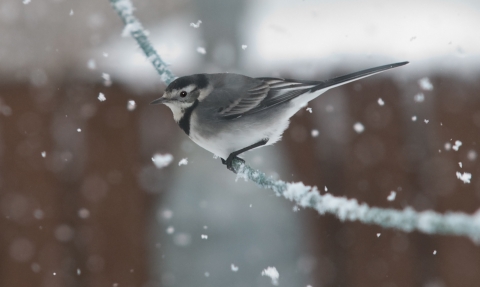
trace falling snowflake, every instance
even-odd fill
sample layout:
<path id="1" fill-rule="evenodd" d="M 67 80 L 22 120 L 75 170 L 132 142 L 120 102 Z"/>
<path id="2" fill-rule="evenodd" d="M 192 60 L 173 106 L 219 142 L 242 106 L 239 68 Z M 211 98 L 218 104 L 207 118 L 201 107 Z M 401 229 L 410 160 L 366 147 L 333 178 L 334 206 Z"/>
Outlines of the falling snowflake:
<path id="1" fill-rule="evenodd" d="M 419 93 L 414 96 L 414 101 L 419 103 L 424 102 L 425 98 L 425 97 L 423 93 Z"/>
<path id="2" fill-rule="evenodd" d="M 157 168 L 162 168 L 167 166 L 172 162 L 173 158 L 174 157 L 170 154 L 155 154 L 152 158 L 153 163 L 154 163 Z"/>
<path id="3" fill-rule="evenodd" d="M 428 77 L 426 77 L 419 80 L 418 83 L 421 88 L 421 89 L 429 91 L 433 90 L 433 86 L 430 81 Z"/>
<path id="4" fill-rule="evenodd" d="M 360 134 L 361 133 L 363 132 L 365 128 L 364 127 L 362 123 L 358 122 L 356 123 L 355 123 L 353 127 L 356 132 Z"/>
<path id="5" fill-rule="evenodd" d="M 458 179 L 462 181 L 466 184 L 471 182 L 472 175 L 470 174 L 472 173 L 463 172 L 465 173 L 456 172 L 456 175 Z"/>
<path id="6" fill-rule="evenodd" d="M 194 28 L 199 28 L 201 23 L 203 22 L 200 20 L 198 20 L 197 23 L 192 23 L 194 22 L 190 23 L 190 26 Z"/>
<path id="7" fill-rule="evenodd" d="M 127 103 L 127 109 L 128 111 L 132 111 L 135 110 L 136 106 L 136 102 L 133 100 L 129 100 Z"/>
<path id="8" fill-rule="evenodd" d="M 458 140 L 456 141 L 455 142 L 455 143 L 452 148 L 453 150 L 458 151 L 459 149 L 461 145 L 462 147 L 462 142 Z"/>
<path id="9" fill-rule="evenodd" d="M 104 94 L 103 93 L 99 93 L 98 98 L 98 100 L 102 102 L 106 100 L 106 98 Z"/>
<path id="10" fill-rule="evenodd" d="M 394 201 L 396 197 L 396 193 L 395 191 L 391 191 L 388 197 L 387 198 L 388 201 Z"/>
<path id="11" fill-rule="evenodd" d="M 274 267 L 269 267 L 262 271 L 261 275 L 263 276 L 267 276 L 271 278 L 271 281 L 273 285 L 278 285 L 279 274 L 276 268 Z"/>
<path id="12" fill-rule="evenodd" d="M 180 166 L 189 164 L 188 163 L 188 159 L 186 158 L 182 158 L 184 159 L 180 160 L 178 164 Z"/>

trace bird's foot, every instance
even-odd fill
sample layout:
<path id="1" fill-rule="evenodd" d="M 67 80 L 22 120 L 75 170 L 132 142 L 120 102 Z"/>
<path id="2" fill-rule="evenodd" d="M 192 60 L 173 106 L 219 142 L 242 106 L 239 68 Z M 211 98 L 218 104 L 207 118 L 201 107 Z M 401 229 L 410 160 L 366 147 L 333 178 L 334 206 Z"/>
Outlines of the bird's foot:
<path id="1" fill-rule="evenodd" d="M 246 163 L 245 162 L 244 160 L 240 158 L 235 155 L 231 154 L 225 161 L 223 158 L 221 159 L 222 163 L 223 164 L 227 166 L 227 170 L 228 169 L 234 172 L 236 172 L 235 171 L 232 165 L 233 165 L 233 160 L 236 159 L 242 162 L 242 163 Z"/>

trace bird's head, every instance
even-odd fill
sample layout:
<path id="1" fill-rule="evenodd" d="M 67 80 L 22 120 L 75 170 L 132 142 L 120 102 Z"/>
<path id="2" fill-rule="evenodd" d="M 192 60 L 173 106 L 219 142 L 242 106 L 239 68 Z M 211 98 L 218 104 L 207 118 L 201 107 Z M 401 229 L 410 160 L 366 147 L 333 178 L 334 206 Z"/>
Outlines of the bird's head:
<path id="1" fill-rule="evenodd" d="M 196 101 L 200 101 L 210 93 L 212 89 L 207 77 L 205 74 L 196 74 L 194 75 L 186 76 L 178 78 L 168 85 L 162 97 L 151 102 L 152 105 L 159 104 L 165 104 L 172 110 L 174 118 L 177 122 L 183 117 L 185 110 L 194 105 Z"/>
<path id="2" fill-rule="evenodd" d="M 203 74 L 196 74 L 194 75 L 186 76 L 178 78 L 168 85 L 162 97 L 151 102 L 152 105 L 157 104 L 164 104 L 171 108 L 187 109 L 189 107 L 193 105 L 196 100 L 201 100 L 209 91 L 209 82 L 207 76 Z"/>

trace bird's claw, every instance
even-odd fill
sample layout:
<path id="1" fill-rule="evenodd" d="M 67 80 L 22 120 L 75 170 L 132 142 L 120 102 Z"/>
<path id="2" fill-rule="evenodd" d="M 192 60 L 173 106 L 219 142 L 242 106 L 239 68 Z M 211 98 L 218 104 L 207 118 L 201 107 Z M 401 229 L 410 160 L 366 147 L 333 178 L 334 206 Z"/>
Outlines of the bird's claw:
<path id="1" fill-rule="evenodd" d="M 230 155 L 225 161 L 223 158 L 221 159 L 222 163 L 223 164 L 227 166 L 227 169 L 232 171 L 235 172 L 235 171 L 233 167 L 233 160 L 236 159 L 243 163 L 245 163 L 246 162 L 242 159 L 236 156 Z"/>

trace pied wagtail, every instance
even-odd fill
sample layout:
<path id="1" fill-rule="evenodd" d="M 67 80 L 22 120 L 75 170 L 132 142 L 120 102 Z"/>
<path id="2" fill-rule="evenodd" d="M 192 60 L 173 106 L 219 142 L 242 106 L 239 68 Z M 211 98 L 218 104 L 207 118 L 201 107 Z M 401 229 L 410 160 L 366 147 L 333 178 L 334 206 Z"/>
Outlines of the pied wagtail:
<path id="1" fill-rule="evenodd" d="M 283 133 L 289 125 L 289 119 L 310 101 L 332 88 L 397 67 L 407 64 L 407 61 L 368 69 L 323 81 L 307 81 L 265 77 L 261 78 L 253 78 L 238 74 L 229 73 L 207 74 L 197 74 L 176 78 L 166 89 L 162 97 L 150 104 L 166 104 L 172 111 L 174 119 L 188 136 L 196 143 L 205 149 L 220 157 L 229 170 L 233 171 L 232 160 L 239 155 L 247 151 L 261 146 L 273 144 L 281 139 Z"/>

